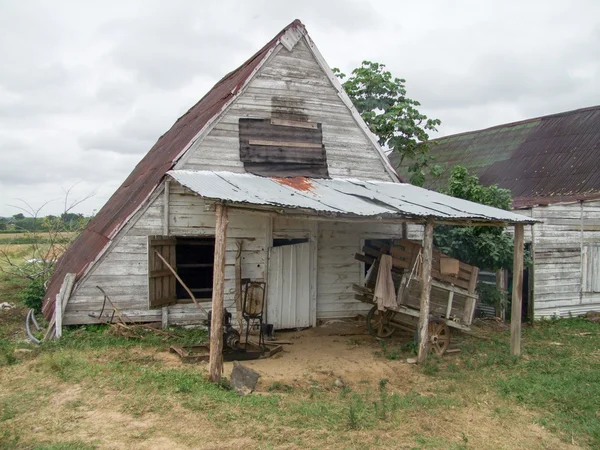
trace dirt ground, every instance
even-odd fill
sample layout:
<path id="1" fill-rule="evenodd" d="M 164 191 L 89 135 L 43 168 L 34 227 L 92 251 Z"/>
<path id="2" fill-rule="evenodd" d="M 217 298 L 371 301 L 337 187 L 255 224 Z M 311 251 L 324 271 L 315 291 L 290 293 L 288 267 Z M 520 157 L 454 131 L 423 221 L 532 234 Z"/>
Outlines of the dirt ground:
<path id="1" fill-rule="evenodd" d="M 381 344 L 368 334 L 364 321 L 336 321 L 325 323 L 319 327 L 298 331 L 276 331 L 276 340 L 292 342 L 283 346 L 284 350 L 270 358 L 242 362 L 246 366 L 255 370 L 261 375 L 254 395 L 269 395 L 271 386 L 276 383 L 296 389 L 305 389 L 315 382 L 322 386 L 330 386 L 333 391 L 339 378 L 352 391 L 371 390 L 376 392 L 380 379 L 387 379 L 390 393 L 406 394 L 412 392 L 427 396 L 445 389 L 452 393 L 453 386 L 448 385 L 432 384 L 432 380 L 421 373 L 416 365 L 407 363 L 405 359 L 391 360 L 381 357 Z M 438 416 L 407 416 L 407 427 L 387 434 L 408 442 L 416 429 L 423 434 L 447 435 L 450 440 L 469 442 L 463 448 L 484 449 L 574 449 L 582 447 L 565 443 L 536 422 L 536 415 L 532 411 L 512 405 L 508 406 L 493 392 L 462 392 L 463 404 L 459 407 L 449 407 Z M 182 364 L 176 355 L 164 353 L 160 356 L 173 365 Z M 354 431 L 353 436 L 359 442 L 373 438 L 372 434 Z M 224 375 L 229 377 L 234 364 L 228 361 L 224 365 Z M 208 448 L 235 448 L 243 441 L 230 443 Z M 444 445 L 434 445 L 422 448 L 449 448 Z M 488 327 L 505 326 L 492 323 L 482 325 Z M 201 370 L 206 370 L 206 363 L 200 363 Z M 402 336 L 399 340 L 409 340 L 410 336 Z"/>
<path id="2" fill-rule="evenodd" d="M 422 449 L 570 449 L 585 448 L 562 441 L 538 423 L 536 413 L 502 399 L 493 391 L 486 389 L 466 389 L 458 383 L 424 375 L 420 369 L 402 359 L 391 360 L 383 357 L 380 342 L 368 335 L 363 321 L 334 321 L 312 329 L 276 333 L 277 340 L 292 342 L 283 346 L 285 350 L 271 358 L 243 362 L 261 375 L 254 396 L 279 396 L 279 408 L 287 408 L 286 402 L 312 402 L 312 396 L 308 396 L 311 386 L 318 385 L 323 396 L 336 397 L 340 391 L 340 381 L 352 394 L 371 392 L 376 401 L 380 379 L 388 380 L 387 389 L 390 394 L 453 398 L 454 402 L 430 412 L 411 408 L 401 411 L 401 425 L 376 429 L 346 429 L 330 430 L 320 427 L 280 425 L 263 421 L 255 416 L 252 420 L 226 419 L 227 407 L 234 415 L 236 406 L 211 400 L 199 410 L 191 410 L 183 406 L 185 395 L 170 403 L 168 409 L 152 409 L 148 402 L 100 384 L 92 389 L 84 383 L 45 380 L 42 384 L 52 389 L 49 403 L 43 409 L 26 413 L 24 419 L 32 425 L 22 432 L 35 441 L 88 442 L 101 449 L 159 449 L 316 448 L 370 448 L 374 447 Z M 149 358 L 168 368 L 190 368 L 174 354 L 157 348 L 128 349 L 127 359 Z M 4 381 L 17 382 L 19 377 L 37 368 L 33 360 L 12 367 L 4 373 Z M 225 363 L 224 376 L 230 377 L 233 363 Z M 206 363 L 191 365 L 206 375 Z M 274 383 L 290 388 L 272 392 Z"/>
<path id="3" fill-rule="evenodd" d="M 376 358 L 374 354 L 382 349 L 368 333 L 363 321 L 330 321 L 318 327 L 299 331 L 284 331 L 276 332 L 276 340 L 292 342 L 283 346 L 283 351 L 273 357 L 243 363 L 261 374 L 257 390 L 262 391 L 275 382 L 286 384 L 296 387 L 305 387 L 313 381 L 321 383 L 334 382 L 339 378 L 348 386 L 365 385 L 377 386 L 380 379 L 406 379 L 413 371 L 411 365 L 397 361 L 389 361 L 384 358 Z M 224 363 L 225 374 L 231 373 L 232 363 Z M 409 382 L 403 386 L 409 391 L 411 386 Z"/>

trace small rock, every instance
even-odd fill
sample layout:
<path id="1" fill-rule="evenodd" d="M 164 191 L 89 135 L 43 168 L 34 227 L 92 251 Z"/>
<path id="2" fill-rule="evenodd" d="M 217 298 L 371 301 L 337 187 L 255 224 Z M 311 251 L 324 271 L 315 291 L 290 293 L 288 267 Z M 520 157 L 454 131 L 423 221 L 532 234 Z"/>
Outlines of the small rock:
<path id="1" fill-rule="evenodd" d="M 6 302 L 2 302 L 1 304 L 0 302 L 0 309 L 4 310 L 5 309 L 11 309 L 15 308 L 15 304 L 13 303 Z"/>
<path id="2" fill-rule="evenodd" d="M 234 360 L 230 384 L 236 392 L 241 395 L 247 395 L 253 392 L 260 376 L 259 373 L 245 366 Z"/>
<path id="3" fill-rule="evenodd" d="M 342 388 L 346 385 L 341 377 L 337 377 L 334 383 L 335 386 L 339 388 Z"/>
<path id="4" fill-rule="evenodd" d="M 417 362 L 417 358 L 411 357 L 412 358 L 407 358 L 406 362 L 409 364 L 416 364 Z"/>
<path id="5" fill-rule="evenodd" d="M 30 349 L 22 348 L 18 348 L 14 350 L 14 353 L 19 353 L 23 354 L 30 353 L 33 351 Z"/>

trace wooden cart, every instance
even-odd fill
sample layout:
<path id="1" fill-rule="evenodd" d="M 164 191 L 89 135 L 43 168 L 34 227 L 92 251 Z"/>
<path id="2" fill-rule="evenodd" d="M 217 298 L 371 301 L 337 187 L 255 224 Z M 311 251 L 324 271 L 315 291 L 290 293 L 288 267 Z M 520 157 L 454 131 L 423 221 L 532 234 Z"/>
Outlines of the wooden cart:
<path id="1" fill-rule="evenodd" d="M 353 285 L 356 299 L 373 305 L 367 316 L 367 326 L 370 334 L 379 338 L 388 338 L 398 329 L 416 331 L 418 324 L 421 286 L 420 271 L 420 262 L 421 246 L 416 242 L 402 240 L 389 243 L 382 241 L 373 241 L 363 248 L 365 255 L 358 254 L 356 259 L 365 260 L 358 256 L 368 256 L 373 258 L 373 266 L 365 281 L 365 286 Z M 449 347 L 452 328 L 469 331 L 478 297 L 475 291 L 477 277 L 479 269 L 447 257 L 434 249 L 433 258 L 430 303 L 430 317 L 428 329 L 428 347 L 438 355 L 444 354 Z M 397 307 L 381 310 L 373 301 L 373 293 L 378 266 L 377 262 L 382 254 L 390 254 L 393 258 L 393 273 L 397 290 Z"/>

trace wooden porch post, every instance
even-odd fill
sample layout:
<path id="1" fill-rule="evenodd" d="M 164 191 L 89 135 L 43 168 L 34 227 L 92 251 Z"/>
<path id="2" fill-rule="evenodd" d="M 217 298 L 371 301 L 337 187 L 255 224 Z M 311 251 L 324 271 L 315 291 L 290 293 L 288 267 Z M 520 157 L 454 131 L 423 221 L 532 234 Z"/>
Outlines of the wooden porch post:
<path id="1" fill-rule="evenodd" d="M 421 277 L 422 284 L 420 298 L 420 310 L 418 327 L 419 337 L 419 345 L 417 361 L 419 364 L 424 362 L 427 356 L 429 309 L 430 303 L 431 281 L 432 256 L 433 236 L 433 232 L 434 226 L 432 221 L 428 221 L 425 226 L 423 244 L 422 272 Z"/>
<path id="2" fill-rule="evenodd" d="M 515 224 L 514 239 L 513 279 L 512 294 L 511 323 L 511 329 L 510 352 L 512 356 L 519 356 L 521 352 L 520 344 L 521 342 L 521 323 L 522 301 L 523 279 L 523 266 L 524 244 L 524 224 Z"/>
<path id="3" fill-rule="evenodd" d="M 215 245 L 214 261 L 213 284 L 210 341 L 209 368 L 209 377 L 210 381 L 219 383 L 223 367 L 222 353 L 223 349 L 223 322 L 224 300 L 225 262 L 226 253 L 227 213 L 227 207 L 217 202 L 216 210 Z"/>

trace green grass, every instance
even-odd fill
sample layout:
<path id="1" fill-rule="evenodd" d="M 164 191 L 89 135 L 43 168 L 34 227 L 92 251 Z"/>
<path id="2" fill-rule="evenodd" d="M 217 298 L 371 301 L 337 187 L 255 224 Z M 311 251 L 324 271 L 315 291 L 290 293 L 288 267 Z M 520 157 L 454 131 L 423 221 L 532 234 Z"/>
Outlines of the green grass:
<path id="1" fill-rule="evenodd" d="M 523 330 L 523 357 L 514 359 L 508 352 L 508 332 L 490 332 L 488 341 L 457 335 L 457 342 L 463 353 L 428 359 L 427 363 L 414 369 L 409 388 L 397 390 L 404 380 L 375 379 L 379 385 L 353 383 L 339 388 L 330 380 L 310 380 L 309 385 L 272 381 L 264 387 L 264 394 L 241 397 L 229 389 L 226 380 L 219 387 L 209 382 L 201 365 L 167 366 L 160 355 L 170 344 L 188 345 L 204 342 L 207 334 L 203 329 L 171 328 L 171 337 L 144 331 L 138 339 L 115 336 L 105 324 L 66 328 L 63 339 L 34 346 L 24 342 L 23 321 L 25 310 L 18 305 L 17 293 L 22 285 L 19 281 L 0 273 L 0 293 L 5 301 L 17 302 L 18 307 L 9 313 L 3 310 L 0 322 L 0 378 L 3 388 L 0 394 L 0 448 L 91 449 L 101 444 L 71 439 L 68 424 L 54 424 L 54 414 L 73 417 L 107 404 L 121 413 L 140 420 L 149 417 L 202 417 L 206 426 L 219 430 L 234 429 L 236 434 L 250 437 L 259 449 L 295 445 L 299 447 L 450 449 L 474 448 L 465 428 L 450 437 L 419 426 L 428 421 L 437 423 L 457 411 L 474 406 L 482 395 L 493 395 L 495 400 L 487 413 L 491 422 L 512 421 L 522 408 L 532 413 L 526 420 L 533 420 L 565 440 L 593 448 L 600 448 L 600 326 L 581 319 L 567 319 L 542 322 Z M 376 357 L 392 367 L 404 365 L 403 359 L 414 355 L 414 343 L 381 341 Z M 30 437 L 31 422 L 45 415 L 52 426 L 60 431 L 53 437 Z M 131 443 L 165 432 L 164 427 L 150 427 L 130 435 Z M 74 387 L 84 394 L 70 398 L 59 408 L 51 400 L 57 395 Z M 198 437 L 194 430 L 169 435 L 192 448 Z M 369 341 L 348 339 L 348 344 L 361 349 L 373 344 Z M 406 433 L 397 439 L 398 430 Z"/>
<path id="2" fill-rule="evenodd" d="M 522 358 L 512 357 L 508 352 L 507 335 L 490 340 L 466 340 L 461 343 L 463 353 L 453 363 L 439 364 L 439 370 L 432 371 L 428 364 L 423 367 L 423 373 L 442 379 L 449 379 L 469 384 L 474 387 L 491 387 L 500 395 L 512 402 L 535 410 L 540 414 L 539 423 L 554 432 L 558 433 L 567 441 L 583 441 L 594 448 L 600 448 L 600 325 L 578 318 L 538 322 L 535 326 L 523 330 Z"/>

